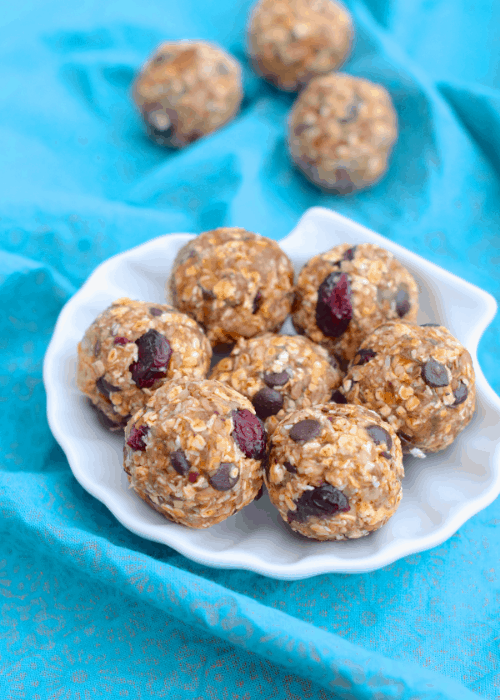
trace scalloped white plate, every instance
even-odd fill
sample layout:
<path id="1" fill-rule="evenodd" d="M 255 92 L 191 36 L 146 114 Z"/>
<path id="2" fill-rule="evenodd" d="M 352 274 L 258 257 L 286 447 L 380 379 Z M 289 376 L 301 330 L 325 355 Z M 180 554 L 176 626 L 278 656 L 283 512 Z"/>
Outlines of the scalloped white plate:
<path id="1" fill-rule="evenodd" d="M 103 429 L 75 385 L 76 347 L 89 324 L 112 300 L 123 296 L 156 302 L 164 302 L 164 285 L 177 250 L 193 235 L 175 234 L 159 237 L 102 263 L 61 311 L 43 366 L 50 428 L 66 454 L 75 477 L 86 490 L 105 504 L 123 525 L 140 536 L 169 545 L 187 557 L 209 566 L 246 569 L 280 579 L 298 579 L 329 572 L 365 572 L 376 570 L 407 555 L 437 546 L 452 536 L 462 524 L 493 501 L 500 492 L 500 400 L 487 383 L 476 359 L 478 341 L 496 313 L 496 303 L 492 296 L 383 237 L 327 209 L 315 208 L 308 210 L 291 233 L 279 243 L 295 264 L 296 272 L 312 256 L 342 242 L 373 242 L 393 252 L 411 271 L 419 284 L 421 309 L 418 322 L 440 321 L 467 347 L 473 358 L 477 380 L 477 411 L 471 423 L 447 450 L 422 460 L 406 457 L 402 502 L 395 516 L 380 530 L 366 538 L 342 542 L 314 542 L 290 531 L 272 507 L 267 495 L 224 522 L 206 530 L 191 530 L 165 520 L 132 492 L 122 468 L 122 438 Z M 293 332 L 289 319 L 283 330 Z"/>

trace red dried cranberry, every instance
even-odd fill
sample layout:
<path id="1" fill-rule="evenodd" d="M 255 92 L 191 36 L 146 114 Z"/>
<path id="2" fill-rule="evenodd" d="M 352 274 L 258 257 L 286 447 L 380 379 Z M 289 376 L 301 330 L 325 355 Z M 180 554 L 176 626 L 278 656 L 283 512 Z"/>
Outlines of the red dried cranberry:
<path id="1" fill-rule="evenodd" d="M 130 340 L 125 337 L 122 337 L 118 336 L 114 338 L 114 344 L 117 345 L 123 346 L 131 342 Z"/>
<path id="2" fill-rule="evenodd" d="M 232 415 L 234 427 L 232 435 L 239 447 L 246 457 L 261 460 L 264 458 L 266 449 L 266 433 L 262 423 L 259 418 L 247 409 L 236 409 Z"/>
<path id="3" fill-rule="evenodd" d="M 339 490 L 327 483 L 324 483 L 312 490 L 304 491 L 296 503 L 297 507 L 295 511 L 288 511 L 288 522 L 296 521 L 303 524 L 309 517 L 314 516 L 321 518 L 326 518 L 335 515 L 339 512 L 348 512 L 350 508 L 347 497 Z"/>
<path id="4" fill-rule="evenodd" d="M 188 481 L 194 484 L 199 476 L 199 473 L 197 472 L 190 472 L 188 475 Z"/>
<path id="5" fill-rule="evenodd" d="M 135 341 L 138 348 L 138 360 L 129 366 L 133 380 L 139 388 L 150 388 L 156 380 L 164 378 L 166 376 L 168 364 L 172 354 L 172 350 L 167 339 L 156 330 L 151 329 Z"/>
<path id="6" fill-rule="evenodd" d="M 344 273 L 332 272 L 327 276 L 318 289 L 318 299 L 316 307 L 316 324 L 325 336 L 337 338 L 341 336 L 347 329 L 353 315 L 353 311 L 351 301 L 351 292 L 350 283 L 348 275 Z"/>
<path id="7" fill-rule="evenodd" d="M 146 436 L 149 431 L 149 427 L 145 425 L 138 427 L 132 426 L 131 432 L 127 441 L 127 445 L 134 450 L 139 451 L 146 451 L 146 445 L 142 439 Z"/>
<path id="8" fill-rule="evenodd" d="M 352 261 L 354 258 L 356 252 L 357 246 L 357 245 L 354 246 L 346 250 L 343 255 L 342 260 L 347 261 Z"/>

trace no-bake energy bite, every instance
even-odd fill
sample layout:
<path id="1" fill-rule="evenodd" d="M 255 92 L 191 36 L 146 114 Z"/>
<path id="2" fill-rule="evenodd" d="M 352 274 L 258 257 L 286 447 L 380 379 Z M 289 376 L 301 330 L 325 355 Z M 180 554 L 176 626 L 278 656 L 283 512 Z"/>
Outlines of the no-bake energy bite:
<path id="1" fill-rule="evenodd" d="M 312 258 L 304 265 L 298 276 L 293 314 L 293 323 L 297 332 L 307 335 L 311 340 L 324 346 L 338 361 L 344 369 L 366 336 L 384 322 L 395 319 L 415 320 L 418 312 L 418 286 L 409 271 L 389 252 L 374 244 L 363 243 L 358 245 L 342 244 Z"/>
<path id="2" fill-rule="evenodd" d="M 162 43 L 146 63 L 134 83 L 133 98 L 144 120 L 149 136 L 160 145 L 176 148 L 181 148 L 204 136 L 213 132 L 231 120 L 238 111 L 242 98 L 241 68 L 236 60 L 217 46 L 208 43 L 188 41 Z"/>
<path id="3" fill-rule="evenodd" d="M 353 27 L 350 15 L 342 5 L 332 0 L 260 0 L 253 9 L 249 22 L 247 39 L 248 51 L 255 69 L 261 75 L 282 90 L 294 91 L 299 89 L 314 77 L 336 69 L 345 61 L 350 51 L 353 37 Z"/>
<path id="4" fill-rule="evenodd" d="M 128 424 L 125 433 L 124 467 L 131 485 L 138 495 L 157 511 L 169 519 L 192 528 L 206 528 L 222 521 L 251 502 L 258 495 L 263 479 L 261 461 L 265 455 L 266 437 L 262 423 L 256 416 L 250 402 L 232 388 L 213 380 L 197 381 L 185 379 L 165 383 L 153 396 L 145 408 L 138 412 Z"/>
<path id="5" fill-rule="evenodd" d="M 330 358 L 326 350 L 304 337 L 269 334 L 265 334 L 248 340 L 242 338 L 234 348 L 230 356 L 221 360 L 212 370 L 211 377 L 231 386 L 251 400 L 257 414 L 265 423 L 266 430 L 270 434 L 279 421 L 288 413 L 298 409 L 329 402 L 333 390 L 340 385 L 343 375 L 340 371 L 335 360 Z"/>
<path id="6" fill-rule="evenodd" d="M 266 332 L 278 331 L 290 311 L 293 297 L 293 264 L 275 241 L 269 239 L 241 228 L 219 228 L 201 234 L 186 244 L 179 252 L 175 260 L 168 285 L 167 294 L 175 306 L 198 321 L 204 327 L 212 345 L 235 343 L 241 337 L 248 338 Z"/>
<path id="7" fill-rule="evenodd" d="M 313 79 L 300 94 L 293 106 L 289 117 L 288 132 L 288 145 L 293 161 L 308 179 L 322 188 L 341 194 L 348 194 L 372 185 L 385 174 L 391 149 L 397 138 L 397 118 L 390 96 L 384 87 L 366 80 L 339 73 L 334 73 Z"/>
<path id="8" fill-rule="evenodd" d="M 420 456 L 422 452 L 435 452 L 448 447 L 473 417 L 475 405 L 475 377 L 470 354 L 445 327 L 433 324 L 421 326 L 399 322 L 392 322 L 382 325 L 366 338 L 351 363 L 343 385 L 345 397 L 349 403 L 360 404 L 376 411 L 398 432 L 404 451 Z"/>
<path id="9" fill-rule="evenodd" d="M 396 511 L 402 496 L 401 480 L 404 474 L 400 442 L 393 428 L 372 411 L 359 406 L 330 406 L 313 407 L 290 413 L 279 423 L 269 441 L 269 454 L 265 480 L 271 501 L 291 528 L 308 537 L 319 540 L 342 540 L 362 537 L 380 528 Z"/>
<path id="10" fill-rule="evenodd" d="M 78 348 L 77 386 L 107 418 L 111 429 L 122 429 L 132 414 L 146 403 L 154 391 L 167 380 L 185 377 L 200 379 L 205 377 L 209 369 L 212 352 L 210 344 L 197 323 L 192 319 L 168 305 L 120 298 L 100 314 L 87 330 Z"/>

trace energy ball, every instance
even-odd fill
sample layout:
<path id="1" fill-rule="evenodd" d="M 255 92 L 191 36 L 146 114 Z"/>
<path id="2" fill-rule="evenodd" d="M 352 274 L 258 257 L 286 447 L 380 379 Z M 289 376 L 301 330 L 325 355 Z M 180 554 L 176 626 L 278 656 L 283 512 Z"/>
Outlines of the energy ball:
<path id="1" fill-rule="evenodd" d="M 343 195 L 368 187 L 380 179 L 386 173 L 389 154 L 397 138 L 397 117 L 389 94 L 382 86 L 363 79 L 339 73 L 335 73 L 313 79 L 297 98 L 290 113 L 288 127 L 288 145 L 293 161 L 309 180 L 324 189 Z"/>
<path id="2" fill-rule="evenodd" d="M 108 419 L 104 421 L 112 429 L 121 430 L 134 412 L 143 407 L 155 390 L 168 380 L 184 378 L 203 379 L 208 372 L 212 354 L 211 346 L 201 329 L 194 320 L 167 305 L 120 298 L 98 316 L 88 329 L 78 347 L 77 386 Z"/>
<path id="3" fill-rule="evenodd" d="M 175 148 L 181 148 L 218 129 L 232 119 L 238 110 L 243 96 L 240 65 L 235 59 L 217 46 L 204 42 L 181 41 L 162 43 L 143 67 L 134 84 L 133 98 L 142 115 L 149 136 L 158 144 Z"/>
<path id="4" fill-rule="evenodd" d="M 475 377 L 470 354 L 451 334 L 445 327 L 433 324 L 421 326 L 400 322 L 390 322 L 381 326 L 365 339 L 350 366 L 343 385 L 345 397 L 349 403 L 360 404 L 376 411 L 398 432 L 404 452 L 410 452 L 416 456 L 441 450 L 450 445 L 472 418 L 475 406 Z"/>
<path id="5" fill-rule="evenodd" d="M 276 242 L 241 228 L 219 228 L 201 234 L 186 244 L 179 252 L 174 262 L 167 293 L 175 306 L 198 321 L 205 329 L 212 345 L 233 344 L 241 337 L 248 338 L 266 332 L 279 330 L 290 311 L 293 298 L 293 284 L 294 272 L 292 263 Z"/>
<path id="6" fill-rule="evenodd" d="M 233 350 L 230 356 L 221 360 L 213 369 L 210 377 L 229 385 L 251 400 L 257 415 L 264 421 L 268 435 L 272 432 L 278 423 L 287 413 L 314 405 L 326 403 L 331 399 L 332 390 L 340 386 L 343 375 L 340 371 L 335 360 L 330 358 L 326 350 L 303 337 L 271 334 L 266 334 L 250 339 L 241 339 Z"/>
<path id="7" fill-rule="evenodd" d="M 232 388 L 211 380 L 197 381 L 182 379 L 167 382 L 153 396 L 147 405 L 128 423 L 125 433 L 124 468 L 136 493 L 152 507 L 170 520 L 194 528 L 206 528 L 224 520 L 251 502 L 257 496 L 263 481 L 261 461 L 265 455 L 266 437 L 261 421 L 256 417 L 251 403 Z"/>
<path id="8" fill-rule="evenodd" d="M 336 357 L 344 370 L 361 343 L 376 327 L 389 320 L 404 318 L 409 321 L 415 321 L 418 311 L 418 286 L 409 271 L 389 252 L 374 244 L 365 243 L 353 246 L 347 243 L 336 246 L 327 252 L 312 257 L 299 272 L 293 315 L 293 323 L 297 332 L 304 333 L 313 341 L 325 346 L 330 353 Z"/>
<path id="9" fill-rule="evenodd" d="M 294 530 L 308 537 L 319 540 L 338 540 L 358 538 L 367 535 L 384 525 L 397 509 L 402 496 L 401 481 L 404 475 L 400 441 L 393 428 L 372 411 L 359 406 L 327 406 L 323 405 L 296 411 L 288 415 L 279 423 L 270 439 L 268 463 L 265 480 L 271 501 Z"/>
<path id="10" fill-rule="evenodd" d="M 332 0 L 260 0 L 254 8 L 249 22 L 247 39 L 248 51 L 255 69 L 258 73 L 279 88 L 288 91 L 296 91 L 316 76 L 337 69 L 346 59 L 350 52 L 353 36 L 353 27 L 350 14 L 342 5 Z"/>

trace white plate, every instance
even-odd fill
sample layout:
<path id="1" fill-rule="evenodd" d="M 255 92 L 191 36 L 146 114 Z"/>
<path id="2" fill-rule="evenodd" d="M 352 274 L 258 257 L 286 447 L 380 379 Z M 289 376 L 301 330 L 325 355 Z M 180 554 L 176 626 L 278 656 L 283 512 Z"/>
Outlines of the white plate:
<path id="1" fill-rule="evenodd" d="M 391 251 L 413 273 L 420 288 L 420 323 L 439 320 L 467 347 L 473 358 L 477 380 L 477 411 L 471 423 L 449 449 L 421 460 L 406 456 L 402 503 L 394 517 L 380 530 L 365 538 L 343 542 L 316 542 L 292 533 L 269 503 L 267 495 L 224 522 L 206 530 L 191 530 L 165 520 L 131 491 L 122 466 L 122 438 L 103 429 L 75 385 L 76 346 L 90 323 L 112 300 L 124 296 L 154 302 L 164 302 L 164 285 L 176 252 L 193 235 L 175 234 L 157 238 L 102 263 L 61 311 L 43 366 L 50 428 L 66 454 L 75 477 L 86 490 L 105 504 L 123 525 L 140 536 L 168 545 L 191 559 L 209 566 L 246 569 L 280 579 L 298 579 L 329 572 L 364 572 L 376 570 L 407 555 L 434 547 L 449 538 L 462 524 L 493 501 L 500 492 L 500 400 L 487 383 L 476 359 L 478 341 L 496 313 L 496 301 L 487 293 L 371 231 L 329 210 L 314 207 L 305 213 L 294 230 L 279 243 L 295 264 L 296 272 L 311 256 L 344 242 L 373 242 Z M 293 332 L 289 319 L 283 330 Z"/>

